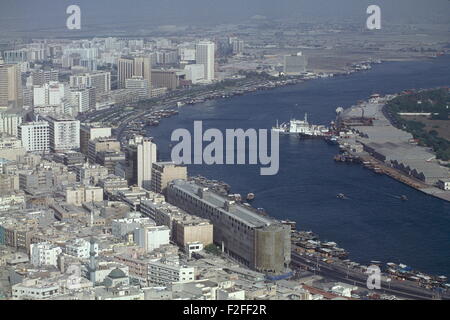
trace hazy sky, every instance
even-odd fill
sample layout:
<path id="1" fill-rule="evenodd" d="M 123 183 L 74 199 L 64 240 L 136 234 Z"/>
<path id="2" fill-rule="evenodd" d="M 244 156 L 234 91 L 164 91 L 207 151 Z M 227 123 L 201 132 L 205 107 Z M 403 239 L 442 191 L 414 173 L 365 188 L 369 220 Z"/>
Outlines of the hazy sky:
<path id="1" fill-rule="evenodd" d="M 379 4 L 382 10 L 382 16 L 385 21 L 403 23 L 420 22 L 450 22 L 450 0 L 445 0 L 0 0 L 0 27 L 7 26 L 17 28 L 44 27 L 62 24 L 64 27 L 67 16 L 65 12 L 67 7 L 72 4 L 80 5 L 82 11 L 83 23 L 126 22 L 134 20 L 146 21 L 150 24 L 171 24 L 180 25 L 214 23 L 241 22 L 255 15 L 263 15 L 269 18 L 298 17 L 307 17 L 322 18 L 328 21 L 331 19 L 364 20 L 366 16 L 365 11 L 369 4 Z"/>

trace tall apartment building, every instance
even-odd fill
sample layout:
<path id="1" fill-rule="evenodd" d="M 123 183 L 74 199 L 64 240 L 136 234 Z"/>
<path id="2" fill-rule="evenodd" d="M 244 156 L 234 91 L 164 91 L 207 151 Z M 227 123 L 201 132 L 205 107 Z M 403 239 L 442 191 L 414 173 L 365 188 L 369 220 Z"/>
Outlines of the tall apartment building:
<path id="1" fill-rule="evenodd" d="M 205 68 L 204 79 L 208 81 L 212 81 L 215 76 L 214 70 L 215 64 L 215 44 L 210 41 L 200 41 L 196 46 L 196 64 L 203 64 Z"/>
<path id="2" fill-rule="evenodd" d="M 214 226 L 214 242 L 222 247 L 226 253 L 248 267 L 257 271 L 269 274 L 285 274 L 290 263 L 291 251 L 290 227 L 270 218 L 262 216 L 251 209 L 235 203 L 194 183 L 183 180 L 176 180 L 167 187 L 167 198 L 170 203 L 181 208 L 191 214 L 210 220 Z"/>
<path id="3" fill-rule="evenodd" d="M 151 62 L 151 58 L 146 56 L 141 56 L 143 57 L 135 57 L 134 60 L 134 71 L 133 76 L 142 77 L 147 83 L 148 92 L 148 96 L 150 96 L 151 92 L 152 84 L 152 77 Z"/>
<path id="4" fill-rule="evenodd" d="M 151 190 L 158 193 L 164 193 L 166 189 L 170 182 L 177 179 L 182 179 L 187 180 L 187 166 L 177 165 L 171 162 L 155 162 L 152 166 L 151 186 Z"/>
<path id="5" fill-rule="evenodd" d="M 91 87 L 95 89 L 97 96 L 101 96 L 103 94 L 108 94 L 111 90 L 111 76 L 110 72 L 96 72 L 92 73 L 77 75 L 70 76 L 70 87 Z"/>
<path id="6" fill-rule="evenodd" d="M 126 88 L 126 79 L 132 79 L 134 76 L 141 77 L 147 81 L 148 91 L 150 97 L 151 91 L 152 81 L 151 58 L 146 56 L 140 57 L 119 58 L 117 63 L 118 67 L 118 88 Z"/>
<path id="7" fill-rule="evenodd" d="M 0 62 L 0 108 L 22 108 L 23 104 L 22 83 L 21 76 L 21 72 L 20 65 L 16 64 L 5 64 Z"/>
<path id="8" fill-rule="evenodd" d="M 82 87 L 80 88 L 70 88 L 70 102 L 75 111 L 80 113 L 87 112 L 91 110 L 95 109 L 96 102 L 96 89 L 92 87 Z"/>
<path id="9" fill-rule="evenodd" d="M 151 138 L 136 135 L 131 139 L 125 149 L 127 177 L 129 184 L 135 184 L 140 187 L 150 190 L 151 188 L 152 164 L 156 162 L 157 152 L 156 144 L 153 143 Z"/>
<path id="10" fill-rule="evenodd" d="M 25 150 L 31 152 L 50 152 L 50 142 L 49 123 L 45 121 L 37 121 L 35 122 L 23 123 L 19 126 L 18 135 L 19 139 L 22 141 L 22 145 Z"/>
<path id="11" fill-rule="evenodd" d="M 49 124 L 50 148 L 52 152 L 60 152 L 75 149 L 79 149 L 80 145 L 80 121 L 66 115 L 60 114 L 50 114 L 48 115 L 43 115 L 41 116 L 43 120 L 48 122 Z"/>
<path id="12" fill-rule="evenodd" d="M 41 70 L 43 69 L 39 70 L 32 71 L 32 82 L 33 86 L 41 86 L 52 81 L 54 82 L 58 82 L 59 80 L 59 72 L 60 71 L 51 69 L 52 70 Z"/>
<path id="13" fill-rule="evenodd" d="M 125 88 L 125 80 L 133 77 L 134 73 L 134 59 L 130 58 L 119 58 L 117 63 L 118 75 L 117 82 L 118 84 L 118 88 Z"/>
<path id="14" fill-rule="evenodd" d="M 22 114 L 14 112 L 11 110 L 6 110 L 8 111 L 0 112 L 0 133 L 6 133 L 9 135 L 17 137 L 18 135 L 18 128 L 19 126 L 22 122 Z"/>
<path id="15" fill-rule="evenodd" d="M 33 94 L 34 106 L 59 105 L 63 102 L 63 100 L 67 98 L 69 94 L 69 88 L 63 83 L 52 81 L 48 83 L 45 83 L 41 86 L 35 86 L 33 89 Z"/>

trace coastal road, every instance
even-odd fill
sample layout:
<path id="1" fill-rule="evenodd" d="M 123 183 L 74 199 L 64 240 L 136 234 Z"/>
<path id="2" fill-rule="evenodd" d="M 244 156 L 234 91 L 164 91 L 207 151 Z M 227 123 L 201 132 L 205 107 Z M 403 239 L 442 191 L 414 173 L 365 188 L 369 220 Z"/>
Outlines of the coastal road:
<path id="1" fill-rule="evenodd" d="M 368 276 L 369 275 L 362 272 L 336 264 L 330 264 L 320 261 L 312 261 L 310 257 L 303 256 L 293 251 L 291 257 L 291 264 L 298 267 L 306 268 L 310 270 L 314 270 L 317 274 L 321 275 L 327 278 L 334 279 L 341 282 L 365 288 Z M 381 289 L 376 291 L 377 293 L 394 295 L 401 298 L 418 300 L 430 300 L 434 298 L 433 291 L 406 283 L 398 280 L 392 279 L 390 283 L 385 281 L 381 282 Z M 441 299 L 450 300 L 450 295 L 447 293 L 441 295 Z"/>

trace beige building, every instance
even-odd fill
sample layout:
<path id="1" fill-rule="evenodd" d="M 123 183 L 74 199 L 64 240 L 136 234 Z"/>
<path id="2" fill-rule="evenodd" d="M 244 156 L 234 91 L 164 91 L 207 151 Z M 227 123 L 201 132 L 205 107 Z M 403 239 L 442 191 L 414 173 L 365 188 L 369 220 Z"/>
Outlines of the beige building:
<path id="1" fill-rule="evenodd" d="M 89 186 L 81 186 L 73 187 L 74 186 L 66 188 L 65 194 L 67 204 L 72 204 L 77 206 L 81 206 L 84 202 L 92 202 L 103 201 L 103 189 L 99 187 Z"/>
<path id="2" fill-rule="evenodd" d="M 200 242 L 205 246 L 213 243 L 213 226 L 208 220 L 189 215 L 184 215 L 183 217 L 174 219 L 172 225 L 172 240 L 178 245 L 183 248 L 189 243 Z"/>
<path id="3" fill-rule="evenodd" d="M 25 154 L 26 152 L 24 148 L 22 146 L 22 141 L 17 138 L 13 136 L 10 136 L 4 133 L 0 133 L 0 158 L 3 158 L 9 160 L 15 161 L 17 158 L 17 156 L 21 156 Z"/>
<path id="4" fill-rule="evenodd" d="M 114 138 L 96 138 L 98 139 L 89 140 L 88 145 L 88 158 L 91 163 L 96 163 L 96 159 L 97 155 L 99 152 L 108 151 L 114 151 L 119 152 L 120 150 L 120 142 L 118 141 Z"/>
<path id="5" fill-rule="evenodd" d="M 176 89 L 179 85 L 179 78 L 176 70 L 152 70 L 152 87 L 157 88 L 165 87 L 166 88 L 170 90 Z"/>
<path id="6" fill-rule="evenodd" d="M 182 179 L 187 180 L 187 167 L 181 165 L 177 165 L 171 162 L 157 162 L 153 164 L 152 169 L 151 190 L 158 193 L 164 193 L 165 190 L 170 182 L 176 179 Z"/>
<path id="7" fill-rule="evenodd" d="M 87 155 L 88 153 L 88 144 L 89 140 L 92 140 L 98 138 L 106 138 L 111 136 L 111 128 L 102 126 L 103 125 L 97 124 L 82 124 L 80 127 L 80 151 L 85 154 Z"/>
<path id="8" fill-rule="evenodd" d="M 19 64 L 4 64 L 0 62 L 0 108 L 7 108 L 9 107 L 22 108 L 23 104 L 22 84 L 21 79 L 21 72 Z"/>

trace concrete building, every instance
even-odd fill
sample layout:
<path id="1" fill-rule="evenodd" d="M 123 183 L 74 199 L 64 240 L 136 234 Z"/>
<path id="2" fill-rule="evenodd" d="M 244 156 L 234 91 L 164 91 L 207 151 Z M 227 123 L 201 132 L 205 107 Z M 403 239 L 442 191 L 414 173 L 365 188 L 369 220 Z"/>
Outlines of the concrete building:
<path id="1" fill-rule="evenodd" d="M 22 108 L 23 104 L 22 86 L 20 65 L 16 64 L 5 64 L 0 61 L 0 108 Z"/>
<path id="2" fill-rule="evenodd" d="M 136 135 L 132 140 L 131 138 L 125 150 L 126 160 L 126 167 L 127 173 L 126 177 L 130 184 L 135 184 L 140 187 L 150 190 L 151 188 L 152 166 L 156 161 L 157 151 L 156 144 L 154 144 L 151 138 Z"/>
<path id="3" fill-rule="evenodd" d="M 186 72 L 186 80 L 189 80 L 194 84 L 201 82 L 204 78 L 205 72 L 205 68 L 203 64 L 189 64 L 184 67 L 184 69 Z"/>
<path id="4" fill-rule="evenodd" d="M 66 115 L 56 114 L 51 114 L 47 115 L 43 115 L 41 118 L 49 123 L 50 142 L 50 148 L 52 152 L 58 152 L 62 151 L 75 149 L 79 149 L 80 145 L 80 121 Z"/>
<path id="5" fill-rule="evenodd" d="M 18 156 L 24 155 L 26 152 L 22 145 L 22 144 L 21 140 L 16 137 L 8 135 L 4 133 L 0 133 L 0 158 L 5 158 L 3 159 L 14 161 L 16 160 Z"/>
<path id="6" fill-rule="evenodd" d="M 127 89 L 131 89 L 136 90 L 139 96 L 142 100 L 147 99 L 150 97 L 149 87 L 148 80 L 143 78 L 143 77 L 138 76 L 134 76 L 133 78 L 125 80 L 125 88 Z"/>
<path id="7" fill-rule="evenodd" d="M 35 266 L 44 266 L 46 265 L 57 266 L 58 256 L 62 253 L 62 249 L 58 246 L 48 243 L 36 243 L 30 245 L 30 253 L 31 263 Z"/>
<path id="8" fill-rule="evenodd" d="M 64 99 L 68 99 L 69 94 L 69 90 L 68 86 L 63 83 L 53 81 L 47 82 L 40 86 L 33 86 L 33 96 L 34 106 L 58 105 L 62 104 Z"/>
<path id="9" fill-rule="evenodd" d="M 144 82 L 147 86 L 148 97 L 150 97 L 152 88 L 152 77 L 151 58 L 147 56 L 143 56 L 139 57 L 135 57 L 134 60 L 134 65 L 133 76 L 140 77 L 144 80 L 146 80 Z"/>
<path id="10" fill-rule="evenodd" d="M 171 162 L 156 162 L 152 164 L 151 186 L 151 190 L 157 193 L 164 193 L 169 183 L 174 180 L 178 179 L 182 179 L 187 180 L 187 166 L 177 165 Z"/>
<path id="11" fill-rule="evenodd" d="M 96 96 L 99 96 L 103 94 L 108 94 L 111 90 L 111 76 L 110 72 L 95 72 L 93 73 L 89 73 L 71 76 L 70 77 L 70 87 L 90 87 L 95 88 Z"/>
<path id="12" fill-rule="evenodd" d="M 118 74 L 117 82 L 118 86 L 118 88 L 125 88 L 125 80 L 128 79 L 132 78 L 134 74 L 134 60 L 130 58 L 119 58 L 117 62 Z"/>
<path id="13" fill-rule="evenodd" d="M 170 229 L 166 226 L 143 226 L 134 231 L 134 237 L 136 244 L 143 248 L 148 252 L 150 252 L 157 249 L 163 245 L 169 244 L 170 240 Z"/>
<path id="14" fill-rule="evenodd" d="M 97 123 L 90 123 L 88 124 L 81 124 L 80 129 L 80 151 L 88 156 L 88 144 L 89 140 L 93 140 L 99 138 L 106 138 L 111 137 L 111 127 L 106 127 L 101 124 Z"/>
<path id="15" fill-rule="evenodd" d="M 101 152 L 120 152 L 120 142 L 115 139 L 116 138 L 106 137 L 108 138 L 100 137 L 102 138 L 97 138 L 89 140 L 88 143 L 88 158 L 91 163 L 97 163 L 97 155 Z"/>
<path id="16" fill-rule="evenodd" d="M 167 198 L 170 203 L 179 207 L 191 214 L 210 220 L 214 226 L 214 242 L 222 247 L 225 252 L 251 269 L 270 274 L 282 274 L 286 272 L 290 262 L 291 250 L 290 227 L 279 222 L 263 216 L 241 205 L 237 204 L 194 183 L 181 180 L 176 180 L 167 187 Z"/>
<path id="17" fill-rule="evenodd" d="M 283 70 L 285 74 L 290 75 L 299 75 L 306 72 L 307 61 L 305 56 L 303 56 L 301 52 L 296 53 L 298 54 L 290 55 L 285 55 L 284 58 L 284 68 Z"/>
<path id="18" fill-rule="evenodd" d="M 7 110 L 0 113 L 0 133 L 5 133 L 9 135 L 17 137 L 18 135 L 18 127 L 22 122 L 23 121 L 22 114 L 15 112 L 11 110 Z"/>
<path id="19" fill-rule="evenodd" d="M 91 242 L 84 239 L 78 238 L 75 239 L 72 239 L 68 241 L 67 242 L 64 249 L 64 253 L 68 255 L 83 259 L 90 259 Z M 98 256 L 99 249 L 97 243 L 93 243 L 95 244 L 91 244 L 94 246 L 93 251 L 94 249 L 95 256 Z"/>
<path id="20" fill-rule="evenodd" d="M 210 81 L 214 80 L 215 76 L 215 46 L 213 42 L 209 41 L 200 41 L 196 46 L 196 64 L 204 64 L 204 77 L 203 77 L 206 81 Z"/>
<path id="21" fill-rule="evenodd" d="M 45 70 L 39 69 L 41 70 L 36 70 L 32 72 L 31 77 L 32 75 L 32 85 L 35 86 L 41 86 L 52 81 L 54 82 L 58 82 L 59 80 L 59 71 L 53 69 L 49 70 Z"/>
<path id="22" fill-rule="evenodd" d="M 152 69 L 152 87 L 157 88 L 166 88 L 170 90 L 173 90 L 179 87 L 180 84 L 179 79 L 177 72 L 177 70 L 158 70 L 154 69 L 153 71 Z"/>
<path id="23" fill-rule="evenodd" d="M 45 121 L 37 121 L 35 122 L 22 123 L 19 127 L 18 134 L 19 139 L 22 141 L 22 145 L 25 150 L 31 152 L 37 152 L 44 153 L 50 151 L 50 136 L 49 123 Z"/>
<path id="24" fill-rule="evenodd" d="M 103 201 L 103 189 L 99 187 L 91 186 L 85 186 L 81 185 L 76 187 L 75 186 L 67 187 L 65 191 L 65 199 L 66 203 L 75 205 L 80 207 L 83 203 L 90 202 L 94 202 Z"/>
<path id="25" fill-rule="evenodd" d="M 69 93 L 69 97 L 72 108 L 75 113 L 83 113 L 87 112 L 91 110 L 95 110 L 96 102 L 96 89 L 92 87 L 84 87 L 82 88 L 70 88 Z"/>

